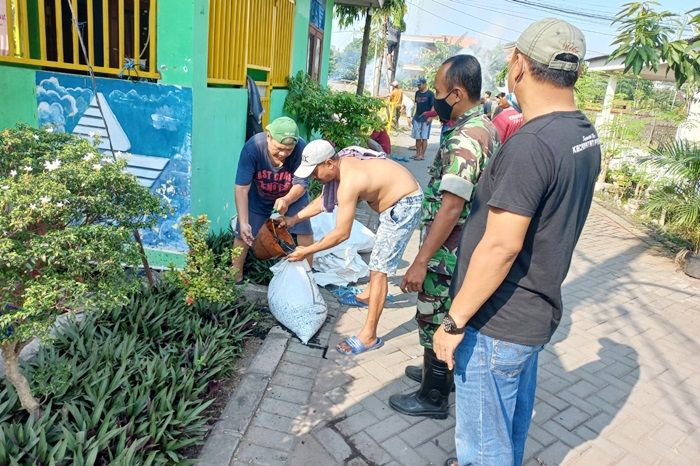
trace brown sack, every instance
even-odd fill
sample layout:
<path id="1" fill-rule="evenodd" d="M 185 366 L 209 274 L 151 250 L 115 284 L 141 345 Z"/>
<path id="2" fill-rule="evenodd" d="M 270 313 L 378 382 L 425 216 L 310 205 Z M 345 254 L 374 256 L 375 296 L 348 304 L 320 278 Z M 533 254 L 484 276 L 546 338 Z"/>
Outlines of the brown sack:
<path id="1" fill-rule="evenodd" d="M 253 252 L 258 259 L 265 260 L 284 256 L 290 252 L 295 248 L 295 244 L 291 234 L 287 231 L 286 227 L 282 227 L 274 225 L 273 220 L 269 218 L 260 229 L 253 243 Z"/>

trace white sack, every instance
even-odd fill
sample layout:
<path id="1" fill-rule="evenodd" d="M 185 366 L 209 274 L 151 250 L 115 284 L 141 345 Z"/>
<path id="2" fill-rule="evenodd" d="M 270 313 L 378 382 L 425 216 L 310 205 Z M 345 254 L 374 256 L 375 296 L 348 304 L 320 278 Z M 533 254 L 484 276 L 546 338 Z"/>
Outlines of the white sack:
<path id="1" fill-rule="evenodd" d="M 327 306 L 315 282 L 310 268 L 307 261 L 291 262 L 282 260 L 270 268 L 274 275 L 268 286 L 268 302 L 271 312 L 278 321 L 297 335 L 303 343 L 307 344 L 310 338 L 314 336 L 326 320 L 327 312 Z"/>
<path id="2" fill-rule="evenodd" d="M 354 248 L 346 248 L 341 251 L 331 254 L 320 256 L 314 255 L 314 268 L 317 272 L 314 273 L 314 279 L 319 286 L 326 286 L 330 284 L 341 286 L 345 286 L 350 283 L 354 283 L 370 274 L 368 266 L 357 253 Z"/>
<path id="3" fill-rule="evenodd" d="M 350 237 L 347 240 L 336 246 L 327 250 L 314 254 L 317 255 L 323 255 L 332 254 L 347 248 L 353 248 L 360 253 L 370 253 L 374 245 L 375 235 L 371 230 L 356 220 L 353 220 Z M 314 238 L 314 242 L 319 240 L 335 228 L 336 222 L 336 209 L 331 213 L 325 212 L 315 216 L 310 219 Z M 340 253 L 341 258 L 343 253 Z"/>
<path id="4" fill-rule="evenodd" d="M 314 254 L 314 277 L 319 286 L 326 286 L 330 284 L 345 286 L 368 276 L 369 272 L 368 266 L 359 255 L 359 253 L 370 252 L 374 246 L 375 236 L 373 232 L 358 221 L 354 220 L 349 239 L 332 248 Z M 336 209 L 331 213 L 323 213 L 311 218 L 311 223 L 315 242 L 319 240 L 335 228 L 336 218 Z"/>

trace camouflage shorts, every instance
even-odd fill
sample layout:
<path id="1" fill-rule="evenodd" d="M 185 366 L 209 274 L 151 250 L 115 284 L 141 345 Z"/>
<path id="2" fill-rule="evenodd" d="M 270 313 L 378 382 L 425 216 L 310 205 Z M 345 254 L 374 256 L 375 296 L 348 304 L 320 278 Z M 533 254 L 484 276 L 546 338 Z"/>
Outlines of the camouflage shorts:
<path id="1" fill-rule="evenodd" d="M 432 349 L 432 339 L 435 332 L 442 322 L 443 316 L 449 311 L 451 304 L 451 299 L 449 296 L 449 292 L 451 280 L 450 276 L 436 273 L 429 270 L 423 283 L 423 291 L 418 294 L 418 298 L 416 320 L 418 324 L 419 340 L 421 345 L 425 348 Z"/>

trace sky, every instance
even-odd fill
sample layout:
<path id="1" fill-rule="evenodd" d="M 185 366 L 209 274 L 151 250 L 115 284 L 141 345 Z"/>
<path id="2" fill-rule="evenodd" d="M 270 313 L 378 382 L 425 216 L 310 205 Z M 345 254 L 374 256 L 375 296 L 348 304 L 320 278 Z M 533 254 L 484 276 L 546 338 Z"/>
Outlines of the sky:
<path id="1" fill-rule="evenodd" d="M 518 36 L 531 22 L 547 17 L 558 17 L 571 22 L 583 30 L 587 43 L 587 58 L 608 54 L 614 49 L 610 44 L 614 40 L 617 25 L 612 25 L 609 20 L 587 17 L 583 15 L 610 17 L 615 16 L 621 6 L 632 0 L 594 0 L 590 2 L 573 2 L 569 0 L 407 0 L 408 12 L 405 19 L 407 26 L 405 34 L 428 35 L 451 35 L 460 36 L 465 33 L 469 36 L 476 38 L 483 47 L 490 48 L 515 40 Z M 332 46 L 341 49 L 355 37 L 361 37 L 363 24 L 358 23 L 343 31 L 335 23 L 332 38 Z M 691 9 L 696 0 L 659 0 L 660 8 L 676 13 L 684 13 Z M 576 12 L 571 14 L 552 11 L 521 4 L 524 2 L 552 5 Z"/>

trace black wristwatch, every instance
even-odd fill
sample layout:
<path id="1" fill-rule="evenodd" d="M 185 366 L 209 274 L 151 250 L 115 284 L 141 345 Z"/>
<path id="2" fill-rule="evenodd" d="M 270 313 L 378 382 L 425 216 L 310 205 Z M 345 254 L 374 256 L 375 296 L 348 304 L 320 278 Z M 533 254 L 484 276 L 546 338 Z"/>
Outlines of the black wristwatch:
<path id="1" fill-rule="evenodd" d="M 443 318 L 442 325 L 446 333 L 454 335 L 463 334 L 466 326 L 459 328 L 456 323 L 450 315 L 446 314 Z"/>

